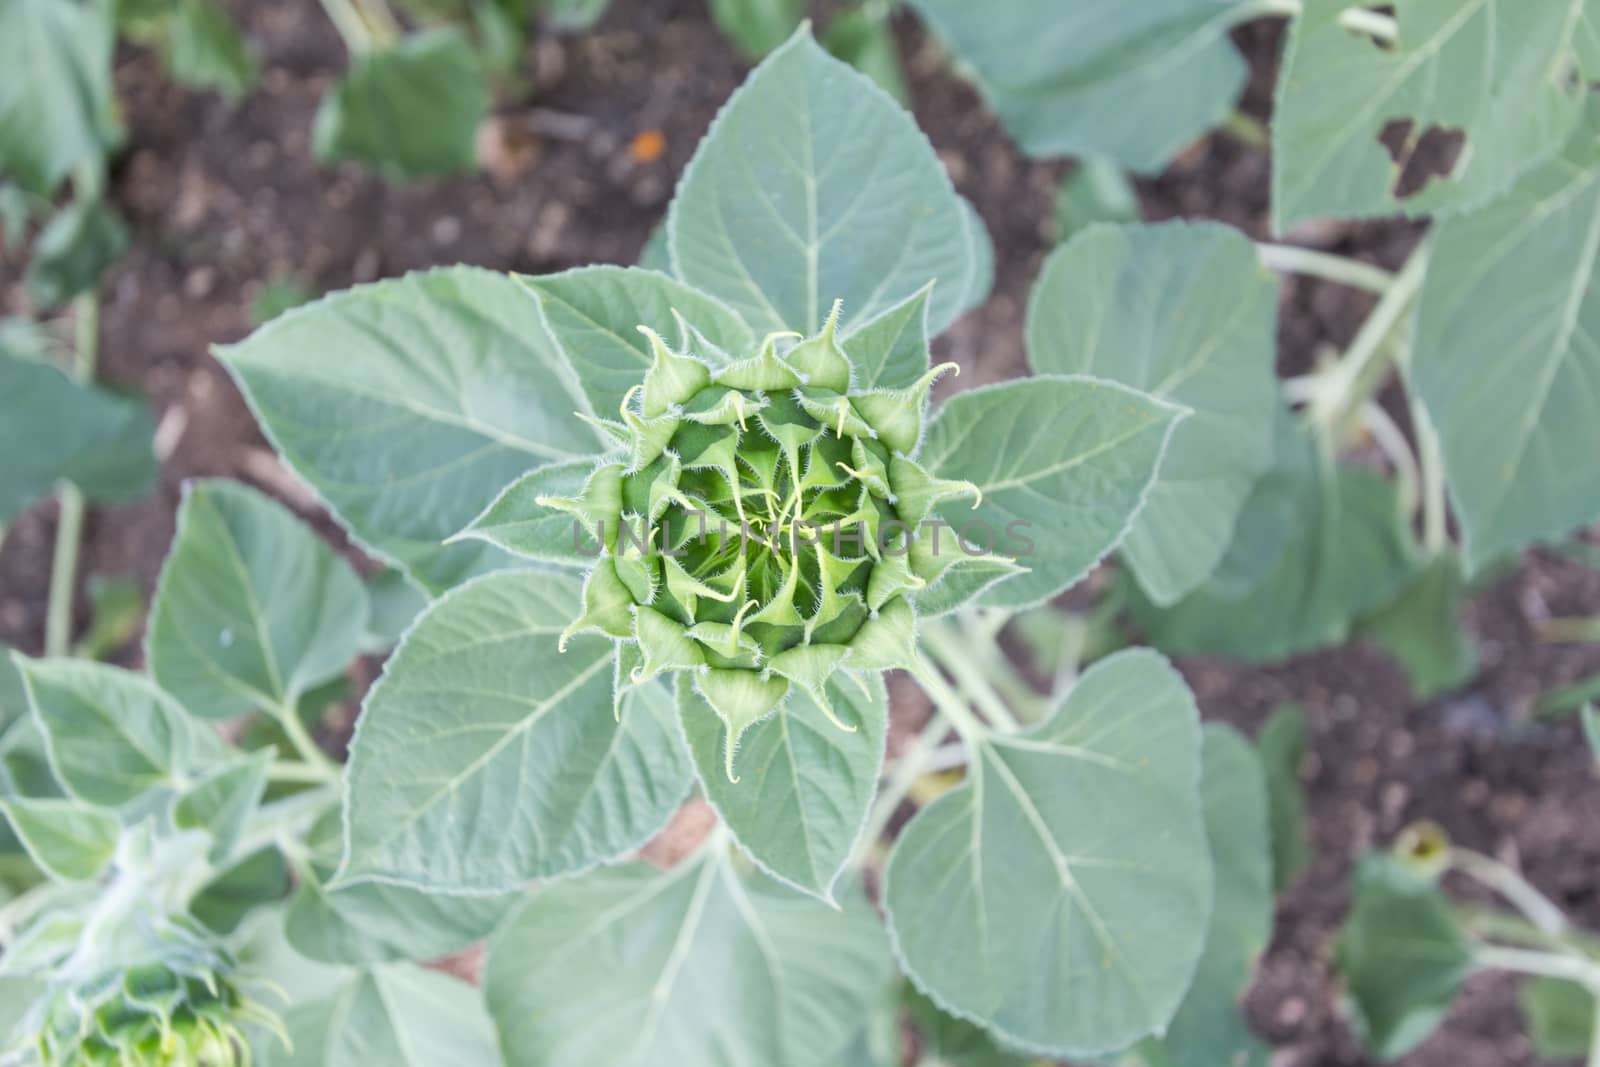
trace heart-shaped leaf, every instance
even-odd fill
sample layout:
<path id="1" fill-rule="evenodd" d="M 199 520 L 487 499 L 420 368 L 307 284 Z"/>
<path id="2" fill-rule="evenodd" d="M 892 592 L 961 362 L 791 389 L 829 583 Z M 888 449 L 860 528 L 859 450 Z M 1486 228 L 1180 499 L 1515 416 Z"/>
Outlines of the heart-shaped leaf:
<path id="1" fill-rule="evenodd" d="M 973 747 L 968 781 L 922 810 L 900 835 L 885 874 L 884 898 L 894 942 L 907 975 L 942 1008 L 991 1029 L 1009 1045 L 1050 1056 L 1090 1056 L 1118 1050 L 1168 1025 L 1190 986 L 1205 940 L 1212 903 L 1212 871 L 1199 795 L 1201 744 L 1197 709 L 1180 676 L 1156 653 L 1135 649 L 1096 663 L 1044 722 L 1021 734 L 987 736 Z"/>

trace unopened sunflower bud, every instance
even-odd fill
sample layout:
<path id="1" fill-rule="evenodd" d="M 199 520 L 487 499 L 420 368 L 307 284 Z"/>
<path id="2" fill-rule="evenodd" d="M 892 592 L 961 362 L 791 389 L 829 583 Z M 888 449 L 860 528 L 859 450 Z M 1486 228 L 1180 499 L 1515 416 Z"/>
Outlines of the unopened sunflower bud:
<path id="1" fill-rule="evenodd" d="M 734 781 L 737 744 L 744 730 L 779 707 L 795 688 L 805 692 L 843 730 L 826 695 L 828 679 L 839 669 L 880 670 L 912 665 L 917 632 L 911 598 L 950 567 L 919 539 L 919 527 L 946 499 L 978 495 L 974 485 L 935 478 L 911 460 L 922 434 L 929 388 L 951 365 L 937 367 L 906 388 L 852 392 L 856 376 L 846 343 L 838 339 L 839 305 L 815 337 L 772 333 L 750 354 L 720 352 L 679 316 L 676 350 L 649 324 L 640 327 L 650 344 L 651 367 L 620 407 L 628 462 L 599 466 L 579 495 L 546 503 L 572 514 L 593 532 L 607 519 L 603 555 L 585 583 L 583 612 L 567 633 L 595 630 L 638 645 L 627 679 L 636 684 L 666 672 L 691 671 L 694 687 L 727 728 L 726 771 Z"/>

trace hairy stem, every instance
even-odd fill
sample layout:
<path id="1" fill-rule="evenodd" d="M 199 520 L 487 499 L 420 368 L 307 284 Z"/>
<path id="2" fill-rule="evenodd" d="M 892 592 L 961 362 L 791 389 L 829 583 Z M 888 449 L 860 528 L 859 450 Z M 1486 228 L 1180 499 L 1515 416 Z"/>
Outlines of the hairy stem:
<path id="1" fill-rule="evenodd" d="M 1258 243 L 1257 247 L 1260 258 L 1268 268 L 1278 272 L 1300 274 L 1379 294 L 1386 293 L 1395 281 L 1395 275 L 1383 269 L 1340 255 L 1288 245 L 1269 243 Z"/>
<path id="2" fill-rule="evenodd" d="M 63 482 L 58 489 L 58 517 L 48 592 L 44 650 L 47 657 L 63 656 L 69 653 L 85 505 L 84 498 L 76 486 Z M 98 291 L 92 290 L 76 297 L 74 303 L 75 357 L 71 373 L 80 381 L 93 381 L 97 361 L 100 310 Z M 98 178 L 84 178 L 78 195 L 89 195 L 83 190 L 98 184 Z"/>
<path id="3" fill-rule="evenodd" d="M 1389 343 L 1395 330 L 1404 320 L 1424 280 L 1427 263 L 1427 243 L 1422 243 L 1412 254 L 1405 266 L 1371 312 L 1345 354 L 1319 385 L 1311 401 L 1310 413 L 1315 422 L 1341 440 L 1353 416 L 1364 402 L 1375 394 L 1387 376 L 1390 361 L 1379 358 L 1402 349 Z"/>
<path id="4" fill-rule="evenodd" d="M 935 621 L 926 624 L 924 628 L 925 642 L 937 665 L 950 674 L 955 680 L 963 697 L 977 705 L 993 727 L 1013 733 L 1020 728 L 1020 722 L 990 684 L 984 673 L 971 662 L 968 650 L 957 635 L 947 624 Z"/>

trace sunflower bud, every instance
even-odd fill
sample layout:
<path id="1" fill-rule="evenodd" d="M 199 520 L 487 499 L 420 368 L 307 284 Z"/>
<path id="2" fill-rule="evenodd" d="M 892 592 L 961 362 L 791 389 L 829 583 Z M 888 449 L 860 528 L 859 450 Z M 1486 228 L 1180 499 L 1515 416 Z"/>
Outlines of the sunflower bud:
<path id="1" fill-rule="evenodd" d="M 936 368 L 905 389 L 855 391 L 853 362 L 837 335 L 838 305 L 816 337 L 773 333 L 746 357 L 713 350 L 691 325 L 679 319 L 680 348 L 672 349 L 652 327 L 640 326 L 652 351 L 652 366 L 621 404 L 627 461 L 598 467 L 577 497 L 539 502 L 571 513 L 606 552 L 586 580 L 583 610 L 566 635 L 593 630 L 638 644 L 639 656 L 629 678 L 634 684 L 668 671 L 691 671 L 699 694 L 727 725 L 726 771 L 734 781 L 734 751 L 742 731 L 779 707 L 796 686 L 807 693 L 833 718 L 825 682 L 839 668 L 879 670 L 909 665 L 914 654 L 915 615 L 910 598 L 951 565 L 921 544 L 918 527 L 938 503 L 956 495 L 978 496 L 974 486 L 937 479 L 911 459 L 921 438 L 929 388 L 951 365 Z"/>

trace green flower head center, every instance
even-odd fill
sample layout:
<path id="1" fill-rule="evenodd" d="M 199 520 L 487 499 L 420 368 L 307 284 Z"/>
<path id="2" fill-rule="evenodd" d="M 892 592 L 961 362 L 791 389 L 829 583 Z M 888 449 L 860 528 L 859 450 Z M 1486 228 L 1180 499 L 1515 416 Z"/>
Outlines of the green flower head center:
<path id="1" fill-rule="evenodd" d="M 824 685 L 837 668 L 876 669 L 905 665 L 914 635 L 913 596 L 949 566 L 935 557 L 919 531 L 942 499 L 977 493 L 972 485 L 935 479 L 911 458 L 921 437 L 928 390 L 951 363 L 933 369 L 905 388 L 857 390 L 851 359 L 837 337 L 838 304 L 817 337 L 775 333 L 762 341 L 754 355 L 737 359 L 717 350 L 680 317 L 677 350 L 644 325 L 654 360 L 643 381 L 621 401 L 621 423 L 604 423 L 626 454 L 597 468 L 578 497 L 540 502 L 570 512 L 599 544 L 599 560 L 586 582 L 584 611 L 566 635 L 593 629 L 638 645 L 630 680 L 636 684 L 665 671 L 691 671 L 696 687 L 729 726 L 728 775 L 738 735 L 801 686 L 834 718 Z"/>

